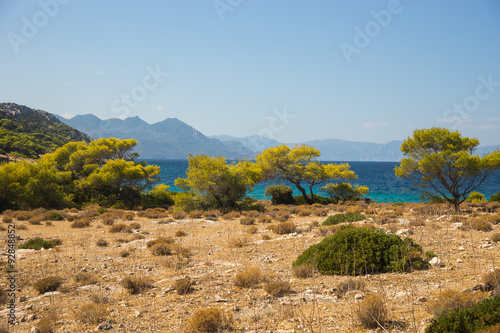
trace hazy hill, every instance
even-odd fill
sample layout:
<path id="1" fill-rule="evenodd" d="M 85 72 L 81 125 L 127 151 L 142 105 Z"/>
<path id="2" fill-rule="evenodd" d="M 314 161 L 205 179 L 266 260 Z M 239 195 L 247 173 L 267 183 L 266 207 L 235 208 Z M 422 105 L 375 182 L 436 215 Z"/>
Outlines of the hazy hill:
<path id="1" fill-rule="evenodd" d="M 37 158 L 41 155 L 50 152 L 67 143 L 73 141 L 81 141 L 90 142 L 91 138 L 85 134 L 63 123 L 55 116 L 47 112 L 12 103 L 0 103 L 0 154 L 8 154 L 13 156 L 31 158 Z"/>
<path id="2" fill-rule="evenodd" d="M 149 124 L 138 117 L 132 117 L 121 120 L 116 118 L 103 120 L 91 114 L 76 116 L 70 119 L 60 118 L 63 122 L 74 127 L 95 139 L 103 137 L 115 137 L 123 139 L 133 138 L 139 142 L 135 150 L 140 154 L 141 158 L 154 159 L 152 158 L 171 159 L 184 159 L 190 154 L 204 154 L 212 156 L 216 156 L 221 155 L 229 159 L 236 159 L 248 157 L 253 158 L 254 154 L 251 150 L 238 143 L 228 143 L 227 145 L 216 139 L 209 138 L 192 127 L 175 118 L 168 118 L 160 122 L 153 124 Z"/>

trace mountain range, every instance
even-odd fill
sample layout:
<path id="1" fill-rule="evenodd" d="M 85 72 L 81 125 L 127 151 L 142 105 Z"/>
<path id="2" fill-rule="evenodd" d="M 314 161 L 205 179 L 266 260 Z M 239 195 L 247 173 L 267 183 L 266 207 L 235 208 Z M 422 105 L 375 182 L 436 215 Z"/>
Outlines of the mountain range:
<path id="1" fill-rule="evenodd" d="M 208 137 L 194 128 L 176 118 L 169 118 L 153 124 L 148 123 L 138 117 L 131 117 L 124 119 L 115 118 L 103 120 L 92 114 L 78 115 L 69 119 L 43 111 L 12 103 L 0 103 L 0 117 L 6 119 L 4 129 L 4 138 L 0 138 L 0 143 L 4 142 L 8 127 L 18 127 L 26 133 L 15 134 L 23 136 L 23 144 L 31 149 L 31 154 L 44 153 L 38 145 L 25 143 L 31 138 L 51 138 L 51 142 L 43 145 L 50 151 L 70 140 L 75 141 L 87 141 L 104 137 L 116 137 L 122 139 L 132 138 L 138 141 L 135 151 L 144 159 L 184 159 L 190 154 L 204 154 L 212 156 L 220 155 L 228 159 L 233 160 L 244 158 L 254 159 L 255 155 L 268 148 L 283 144 L 275 140 L 258 135 L 239 138 L 227 135 L 214 136 Z M 399 149 L 402 142 L 397 140 L 386 143 L 357 142 L 338 139 L 328 139 L 285 144 L 291 146 L 298 144 L 305 144 L 316 147 L 321 153 L 320 160 L 331 161 L 399 161 L 403 156 Z M 500 148 L 500 146 L 478 147 L 476 152 L 482 155 Z M 12 146 L 19 145 L 17 140 Z M 5 147 L 3 151 L 8 152 Z M 30 145 L 36 147 L 32 149 Z"/>
<path id="2" fill-rule="evenodd" d="M 184 159 L 190 154 L 203 154 L 214 156 L 221 155 L 228 159 L 236 159 L 245 158 L 254 159 L 256 154 L 268 148 L 283 144 L 275 140 L 256 135 L 241 138 L 225 135 L 207 137 L 196 129 L 175 118 L 169 118 L 154 124 L 150 124 L 137 117 L 122 119 L 115 118 L 103 120 L 91 114 L 75 116 L 69 120 L 59 116 L 60 120 L 94 138 L 107 137 L 117 137 L 123 139 L 134 138 L 139 142 L 135 149 L 143 159 Z M 386 143 L 359 142 L 336 139 L 327 139 L 295 143 L 285 143 L 290 146 L 303 143 L 315 147 L 320 150 L 321 154 L 320 160 L 329 161 L 398 161 L 404 156 L 399 149 L 403 141 L 396 140 Z M 478 147 L 477 153 L 482 154 L 498 149 L 500 146 L 489 146 L 485 147 Z"/>

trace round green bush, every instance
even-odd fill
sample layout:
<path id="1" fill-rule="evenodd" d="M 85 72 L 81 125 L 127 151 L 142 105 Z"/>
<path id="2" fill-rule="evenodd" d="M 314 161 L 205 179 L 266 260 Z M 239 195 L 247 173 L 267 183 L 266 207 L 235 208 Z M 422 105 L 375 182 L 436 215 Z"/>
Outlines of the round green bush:
<path id="1" fill-rule="evenodd" d="M 426 329 L 425 333 L 464 333 L 475 332 L 495 325 L 500 323 L 500 297 L 496 296 L 485 300 L 469 308 L 459 308 L 453 311 L 446 312 L 432 319 L 430 324 Z"/>
<path id="2" fill-rule="evenodd" d="M 322 225 L 326 226 L 339 224 L 340 223 L 361 221 L 366 219 L 366 216 L 358 212 L 349 212 L 344 214 L 342 213 L 337 214 L 329 216 L 322 224 Z"/>
<path id="3" fill-rule="evenodd" d="M 410 238 L 403 239 L 395 235 L 387 235 L 382 231 L 355 227 L 347 225 L 341 227 L 334 235 L 327 237 L 321 242 L 308 248 L 298 258 L 292 265 L 312 264 L 321 274 L 354 275 L 359 275 L 390 272 L 406 272 L 415 269 L 422 269 L 428 266 L 427 261 L 422 258 L 422 248 Z"/>
<path id="4" fill-rule="evenodd" d="M 267 196 L 271 195 L 272 197 L 271 202 L 275 205 L 286 204 L 284 205 L 291 204 L 295 204 L 295 201 L 293 196 L 293 192 L 292 187 L 280 184 L 278 185 L 271 185 L 265 188 L 265 195 Z"/>

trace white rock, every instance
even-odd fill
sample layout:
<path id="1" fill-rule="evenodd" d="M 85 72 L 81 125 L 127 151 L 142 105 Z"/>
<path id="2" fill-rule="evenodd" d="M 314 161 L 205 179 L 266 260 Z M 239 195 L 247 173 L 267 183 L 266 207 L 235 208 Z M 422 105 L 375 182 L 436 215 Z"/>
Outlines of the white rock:
<path id="1" fill-rule="evenodd" d="M 455 223 L 453 223 L 453 228 L 456 229 L 460 229 L 463 225 L 463 223 L 459 222 Z"/>
<path id="2" fill-rule="evenodd" d="M 396 232 L 397 235 L 401 235 L 405 234 L 407 235 L 411 235 L 413 234 L 413 230 L 410 228 L 406 228 L 408 229 L 401 229 Z"/>
<path id="3" fill-rule="evenodd" d="M 458 248 L 459 251 L 465 251 L 465 248 L 461 246 L 461 247 Z"/>
<path id="4" fill-rule="evenodd" d="M 461 259 L 457 259 L 457 261 L 455 262 L 459 263 L 463 263 L 463 260 Z"/>
<path id="5" fill-rule="evenodd" d="M 426 297 L 418 297 L 417 300 L 419 302 L 427 302 L 427 301 Z"/>
<path id="6" fill-rule="evenodd" d="M 364 298 L 364 295 L 360 294 L 357 294 L 354 296 L 355 300 L 360 300 Z"/>
<path id="7" fill-rule="evenodd" d="M 432 258 L 429 262 L 429 264 L 433 267 L 440 267 L 441 265 L 441 260 L 437 257 Z"/>

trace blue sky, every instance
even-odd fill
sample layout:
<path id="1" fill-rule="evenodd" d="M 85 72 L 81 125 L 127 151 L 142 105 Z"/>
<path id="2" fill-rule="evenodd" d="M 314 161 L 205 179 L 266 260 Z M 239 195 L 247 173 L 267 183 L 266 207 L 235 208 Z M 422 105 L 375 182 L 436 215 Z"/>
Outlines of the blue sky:
<path id="1" fill-rule="evenodd" d="M 208 135 L 229 134 L 237 137 L 260 134 L 285 142 L 300 142 L 317 139 L 336 138 L 358 141 L 385 142 L 404 139 L 416 128 L 441 126 L 460 130 L 464 135 L 478 137 L 482 145 L 500 144 L 500 2 L 495 0 L 402 1 L 222 0 L 161 1 L 137 0 L 0 0 L 0 101 L 18 103 L 64 116 L 91 113 L 103 118 L 139 116 L 151 124 L 174 116 Z"/>

